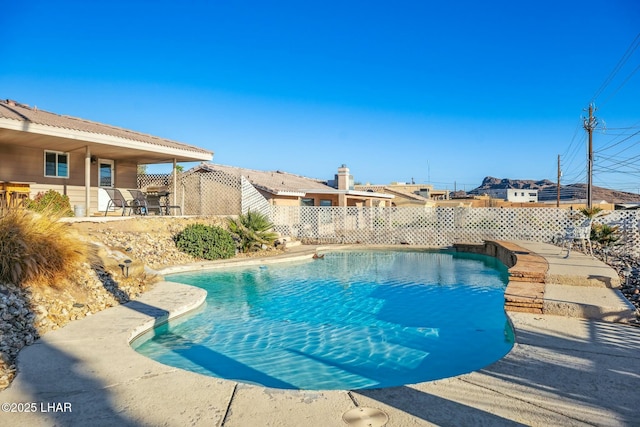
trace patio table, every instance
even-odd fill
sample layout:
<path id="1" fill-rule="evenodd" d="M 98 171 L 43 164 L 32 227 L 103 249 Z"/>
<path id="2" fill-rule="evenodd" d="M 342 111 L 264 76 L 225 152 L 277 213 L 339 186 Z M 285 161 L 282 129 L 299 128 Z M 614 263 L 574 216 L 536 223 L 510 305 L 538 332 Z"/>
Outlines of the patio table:
<path id="1" fill-rule="evenodd" d="M 170 197 L 171 193 L 166 186 L 160 186 L 158 187 L 147 187 L 146 195 L 149 203 L 160 207 L 158 211 L 160 215 L 171 215 L 171 209 L 181 209 L 180 206 L 172 206 L 170 202 Z"/>
<path id="2" fill-rule="evenodd" d="M 5 206 L 9 209 L 19 207 L 23 207 L 30 194 L 30 186 L 34 182 L 27 182 L 9 181 L 2 183 L 2 189 L 4 193 L 3 197 Z"/>

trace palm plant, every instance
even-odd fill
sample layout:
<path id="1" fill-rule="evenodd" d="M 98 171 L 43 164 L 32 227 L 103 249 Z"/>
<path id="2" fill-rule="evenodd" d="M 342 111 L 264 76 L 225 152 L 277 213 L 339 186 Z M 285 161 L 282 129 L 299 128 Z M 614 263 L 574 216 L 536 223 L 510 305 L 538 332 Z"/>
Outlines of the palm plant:
<path id="1" fill-rule="evenodd" d="M 229 230 L 239 244 L 239 249 L 245 253 L 254 250 L 258 250 L 264 245 L 272 245 L 277 238 L 277 234 L 271 231 L 273 225 L 269 220 L 267 216 L 258 212 L 249 211 L 245 214 L 241 214 L 236 218 L 228 218 L 228 226 Z"/>
<path id="2" fill-rule="evenodd" d="M 620 235 L 618 226 L 612 226 L 605 224 L 594 224 L 591 231 L 591 240 L 595 242 L 600 245 L 603 250 L 605 254 L 605 261 L 606 263 L 606 258 L 609 251 L 613 246 L 619 245 Z"/>
<path id="3" fill-rule="evenodd" d="M 582 214 L 591 219 L 595 218 L 599 214 L 603 211 L 603 209 L 599 207 L 595 206 L 594 207 L 588 208 L 581 208 L 580 211 Z"/>

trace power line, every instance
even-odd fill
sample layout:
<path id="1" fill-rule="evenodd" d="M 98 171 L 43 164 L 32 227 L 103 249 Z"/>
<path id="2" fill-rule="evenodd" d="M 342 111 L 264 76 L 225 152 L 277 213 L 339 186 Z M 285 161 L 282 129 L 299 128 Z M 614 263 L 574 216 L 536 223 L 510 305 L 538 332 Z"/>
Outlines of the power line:
<path id="1" fill-rule="evenodd" d="M 624 142 L 629 140 L 640 133 L 640 131 L 639 131 L 635 133 L 631 135 L 630 135 L 622 140 L 608 146 L 603 149 L 597 151 L 595 152 L 599 154 L 605 152 L 605 151 L 615 147 Z M 609 156 L 614 157 L 634 147 L 635 143 L 633 144 L 628 146 Z"/>
<path id="2" fill-rule="evenodd" d="M 633 53 L 640 43 L 640 32 L 638 34 L 627 49 L 625 53 L 618 62 L 617 64 L 609 75 L 605 80 L 600 87 L 592 97 L 590 102 L 594 102 L 600 95 L 609 84 L 624 65 L 631 55 Z"/>
<path id="3" fill-rule="evenodd" d="M 568 148 L 565 151 L 561 156 L 562 158 L 566 158 L 567 157 L 569 152 L 572 148 L 574 143 L 576 142 L 576 139 L 579 134 L 580 128 L 581 130 L 581 124 L 579 121 L 576 125 L 571 141 Z"/>
<path id="4" fill-rule="evenodd" d="M 620 137 L 627 136 L 627 138 L 625 138 L 619 141 L 616 141 L 616 138 L 613 139 L 609 145 L 603 147 L 598 151 L 603 151 L 614 147 L 636 135 L 640 134 L 640 129 L 639 131 L 634 133 L 630 135 L 628 133 L 618 134 L 611 135 L 614 136 Z M 634 127 L 630 129 L 635 129 L 635 127 Z"/>
<path id="5" fill-rule="evenodd" d="M 618 92 L 630 79 L 639 69 L 640 71 L 640 65 L 638 65 L 631 73 L 614 91 L 614 92 L 601 103 L 601 106 L 606 104 L 609 100 L 615 96 Z"/>
<path id="6" fill-rule="evenodd" d="M 586 135 L 582 134 L 578 134 L 581 128 L 581 123 L 577 123 L 570 145 L 561 157 L 563 160 L 563 178 L 567 181 L 574 181 L 579 174 L 583 176 L 583 174 L 586 170 L 581 163 L 577 166 L 574 162 L 586 140 Z M 577 135 L 581 135 L 580 139 Z"/>

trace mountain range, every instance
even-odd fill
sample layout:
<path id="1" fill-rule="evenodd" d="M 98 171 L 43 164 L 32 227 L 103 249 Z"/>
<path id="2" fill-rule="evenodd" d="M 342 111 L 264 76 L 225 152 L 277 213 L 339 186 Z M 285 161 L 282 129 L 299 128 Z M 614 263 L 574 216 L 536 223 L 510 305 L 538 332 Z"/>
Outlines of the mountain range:
<path id="1" fill-rule="evenodd" d="M 478 187 L 468 192 L 470 194 L 477 195 L 481 195 L 492 189 L 533 189 L 538 190 L 538 201 L 549 201 L 557 199 L 557 184 L 549 180 L 533 180 L 498 178 L 488 176 L 484 178 L 482 184 Z M 594 186 L 592 188 L 592 199 L 595 203 L 603 200 L 610 203 L 621 203 L 640 202 L 640 194 L 631 193 Z M 587 184 L 570 184 L 560 186 L 560 197 L 562 201 L 571 200 L 587 199 Z"/>

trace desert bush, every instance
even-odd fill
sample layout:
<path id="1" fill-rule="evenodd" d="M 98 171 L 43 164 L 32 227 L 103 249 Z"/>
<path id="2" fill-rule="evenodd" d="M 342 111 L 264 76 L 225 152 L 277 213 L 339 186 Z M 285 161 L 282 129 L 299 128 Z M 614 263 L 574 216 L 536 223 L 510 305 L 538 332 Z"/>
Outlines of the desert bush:
<path id="1" fill-rule="evenodd" d="M 605 249 L 605 247 L 609 248 L 613 246 L 619 245 L 620 236 L 619 227 L 617 226 L 612 226 L 605 224 L 593 224 L 590 239 L 595 242 Z"/>
<path id="2" fill-rule="evenodd" d="M 70 203 L 69 197 L 54 190 L 49 190 L 44 193 L 40 192 L 35 196 L 33 200 L 27 200 L 26 208 L 38 212 L 51 212 L 55 214 L 59 214 L 61 216 L 74 216 Z"/>
<path id="3" fill-rule="evenodd" d="M 30 284 L 55 286 L 66 278 L 71 276 L 77 268 L 78 264 L 87 260 L 89 251 L 87 244 L 80 240 L 67 224 L 59 222 L 60 214 L 47 210 L 41 213 L 20 209 L 10 211 L 0 219 L 0 281 L 21 285 Z"/>
<path id="4" fill-rule="evenodd" d="M 263 244 L 272 245 L 277 237 L 276 233 L 271 232 L 273 225 L 269 220 L 267 216 L 257 212 L 248 211 L 247 214 L 240 215 L 236 218 L 228 218 L 228 226 L 231 233 L 238 242 L 239 248 L 243 252 L 247 252 L 260 249 Z"/>
<path id="5" fill-rule="evenodd" d="M 229 232 L 219 227 L 209 226 L 202 224 L 193 224 L 188 226 L 174 237 L 174 241 L 178 249 L 195 257 L 211 260 L 229 258 L 235 256 L 235 244 L 232 237 Z"/>

